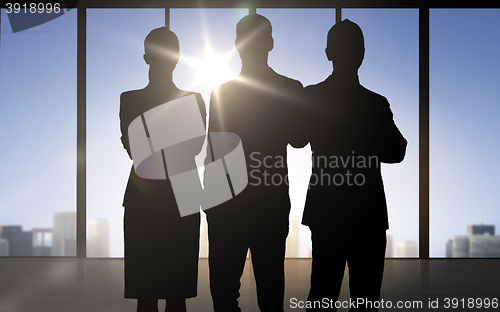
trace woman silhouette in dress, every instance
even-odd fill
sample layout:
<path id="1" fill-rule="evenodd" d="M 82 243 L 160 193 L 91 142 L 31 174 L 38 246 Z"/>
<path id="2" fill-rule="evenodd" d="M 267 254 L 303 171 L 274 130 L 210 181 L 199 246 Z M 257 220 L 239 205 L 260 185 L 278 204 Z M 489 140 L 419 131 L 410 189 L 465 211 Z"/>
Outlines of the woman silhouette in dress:
<path id="1" fill-rule="evenodd" d="M 125 193 L 123 205 L 125 210 L 124 216 L 125 266 L 125 298 L 137 299 L 137 312 L 158 311 L 158 299 L 166 299 L 166 311 L 186 311 L 186 299 L 197 296 L 200 212 L 181 217 L 169 178 L 163 179 L 146 179 L 138 176 L 133 166 L 132 167 Z M 120 100 L 120 120 L 123 146 L 131 157 L 128 133 L 128 127 L 132 121 L 150 109 L 179 98 L 195 94 L 204 124 L 206 115 L 204 103 L 200 94 L 181 90 L 176 87 L 172 80 L 172 73 L 179 59 L 179 43 L 176 34 L 163 27 L 151 31 L 144 41 L 145 49 L 144 60 L 149 66 L 149 83 L 144 89 L 122 92 Z M 194 157 L 201 149 L 203 140 L 199 140 L 199 150 L 184 157 Z"/>

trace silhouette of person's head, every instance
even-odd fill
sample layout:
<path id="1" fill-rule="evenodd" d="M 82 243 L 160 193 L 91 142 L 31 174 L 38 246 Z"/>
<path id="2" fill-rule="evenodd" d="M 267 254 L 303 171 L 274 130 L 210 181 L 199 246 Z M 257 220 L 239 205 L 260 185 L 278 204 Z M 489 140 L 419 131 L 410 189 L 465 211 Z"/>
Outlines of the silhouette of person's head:
<path id="1" fill-rule="evenodd" d="M 267 65 L 267 57 L 269 52 L 273 49 L 274 43 L 272 36 L 272 27 L 270 21 L 266 18 L 257 14 L 250 14 L 241 19 L 236 26 L 236 33 L 237 37 L 235 43 L 236 49 L 239 53 L 242 60 L 243 61 L 251 63 L 261 62 L 265 61 Z"/>
<path id="2" fill-rule="evenodd" d="M 332 61 L 335 72 L 344 73 L 356 73 L 364 58 L 365 49 L 364 44 L 364 39 L 362 31 L 357 24 L 347 19 L 335 24 L 329 31 L 327 37 L 327 46 L 325 50 L 328 60 Z"/>
<path id="3" fill-rule="evenodd" d="M 164 27 L 153 29 L 146 37 L 144 42 L 145 50 L 144 59 L 146 63 L 150 65 L 150 69 L 156 68 L 163 71 L 172 72 L 174 69 L 179 59 L 179 42 L 177 36 L 171 31 Z"/>

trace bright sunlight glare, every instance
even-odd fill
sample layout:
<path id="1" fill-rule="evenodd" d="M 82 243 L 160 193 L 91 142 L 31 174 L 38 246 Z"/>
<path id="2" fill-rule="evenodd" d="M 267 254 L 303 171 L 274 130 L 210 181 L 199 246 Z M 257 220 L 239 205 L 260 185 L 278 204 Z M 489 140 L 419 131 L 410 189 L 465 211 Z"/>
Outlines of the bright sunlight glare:
<path id="1" fill-rule="evenodd" d="M 194 84 L 208 84 L 212 89 L 221 84 L 235 77 L 238 74 L 233 72 L 229 69 L 228 63 L 234 51 L 224 54 L 215 53 L 209 46 L 205 48 L 205 54 L 200 58 L 182 58 L 182 61 L 187 62 L 191 66 L 195 68 L 197 73 L 195 79 Z"/>

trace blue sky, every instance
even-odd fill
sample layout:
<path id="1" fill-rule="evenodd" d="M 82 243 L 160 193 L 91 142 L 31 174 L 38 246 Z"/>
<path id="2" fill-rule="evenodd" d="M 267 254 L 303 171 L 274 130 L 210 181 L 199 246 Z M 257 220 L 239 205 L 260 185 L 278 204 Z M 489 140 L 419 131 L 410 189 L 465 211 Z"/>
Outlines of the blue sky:
<path id="1" fill-rule="evenodd" d="M 53 212 L 60 211 L 75 210 L 76 135 L 76 12 L 71 12 L 51 22 L 30 30 L 16 34 L 11 33 L 5 10 L 2 10 L 1 46 L 0 57 L 1 66 L 0 87 L 0 145 L 2 149 L 0 158 L 3 166 L 2 175 L 0 179 L 0 225 L 23 225 L 28 231 L 33 227 L 52 227 Z"/>
<path id="2" fill-rule="evenodd" d="M 494 195 L 498 189 L 499 159 L 498 135 L 499 91 L 500 14 L 500 10 L 431 10 L 431 87 L 431 256 L 444 256 L 444 243 L 454 235 L 465 233 L 466 225 L 484 222 L 500 227 L 499 201 Z M 53 212 L 75 210 L 76 166 L 76 9 L 46 24 L 12 35 L 4 9 L 2 11 L 0 98 L 0 143 L 3 148 L 0 158 L 4 168 L 0 181 L 0 225 L 21 224 L 28 230 L 34 227 L 51 227 Z M 87 11 L 87 210 L 89 218 L 105 218 L 110 220 L 111 240 L 111 256 L 122 256 L 122 198 L 131 163 L 120 142 L 118 111 L 120 92 L 144 87 L 147 83 L 147 67 L 142 58 L 144 37 L 153 29 L 164 25 L 164 11 L 155 9 L 129 10 L 104 9 Z M 366 87 L 388 98 L 397 125 L 409 142 L 406 158 L 402 164 L 382 166 L 389 208 L 390 229 L 395 245 L 402 240 L 418 240 L 418 10 L 344 9 L 341 16 L 359 24 L 365 35 L 366 56 L 360 71 L 360 82 Z M 234 48 L 235 24 L 249 11 L 242 9 L 216 9 L 204 10 L 172 9 L 171 14 L 171 29 L 180 37 L 181 59 L 174 73 L 174 81 L 181 88 L 200 92 L 208 103 L 212 84 L 208 81 L 199 81 L 199 68 L 192 65 L 211 51 L 216 56 L 224 55 L 228 72 L 219 82 L 239 74 L 240 60 Z M 323 81 L 333 69 L 324 55 L 327 31 L 335 23 L 335 10 L 258 9 L 258 13 L 268 17 L 272 23 L 275 46 L 269 57 L 269 65 L 278 72 L 298 80 L 307 85 Z M 307 177 L 307 150 L 292 152 L 294 160 L 299 163 L 299 176 Z M 291 215 L 300 220 L 303 196 L 297 189 Z M 307 255 L 308 228 L 302 227 L 301 233 Z"/>
<path id="3" fill-rule="evenodd" d="M 497 236 L 500 230 L 500 201 L 498 197 L 500 168 L 498 161 L 500 157 L 500 126 L 498 122 L 500 115 L 500 79 L 498 74 L 500 70 L 500 10 L 433 10 L 430 15 L 430 85 L 431 107 L 430 113 L 431 157 L 431 255 L 437 253 L 441 248 L 441 243 L 455 235 L 465 234 L 467 224 L 495 224 Z"/>

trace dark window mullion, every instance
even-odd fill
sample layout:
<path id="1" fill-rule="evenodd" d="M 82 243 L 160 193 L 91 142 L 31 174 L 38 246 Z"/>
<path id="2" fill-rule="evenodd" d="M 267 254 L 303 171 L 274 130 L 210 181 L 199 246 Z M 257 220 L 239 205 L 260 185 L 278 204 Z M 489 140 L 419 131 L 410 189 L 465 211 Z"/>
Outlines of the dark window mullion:
<path id="1" fill-rule="evenodd" d="M 165 27 L 168 29 L 170 29 L 170 9 L 167 5 L 165 8 Z"/>
<path id="2" fill-rule="evenodd" d="M 429 204 L 430 169 L 429 162 L 430 139 L 429 138 L 429 81 L 429 7 L 421 7 L 419 10 L 419 259 L 429 259 L 429 213 L 430 209 Z"/>
<path id="3" fill-rule="evenodd" d="M 77 9 L 77 180 L 76 191 L 77 239 L 77 249 L 76 254 L 77 258 L 86 258 L 86 17 L 86 6 L 80 3 Z"/>

